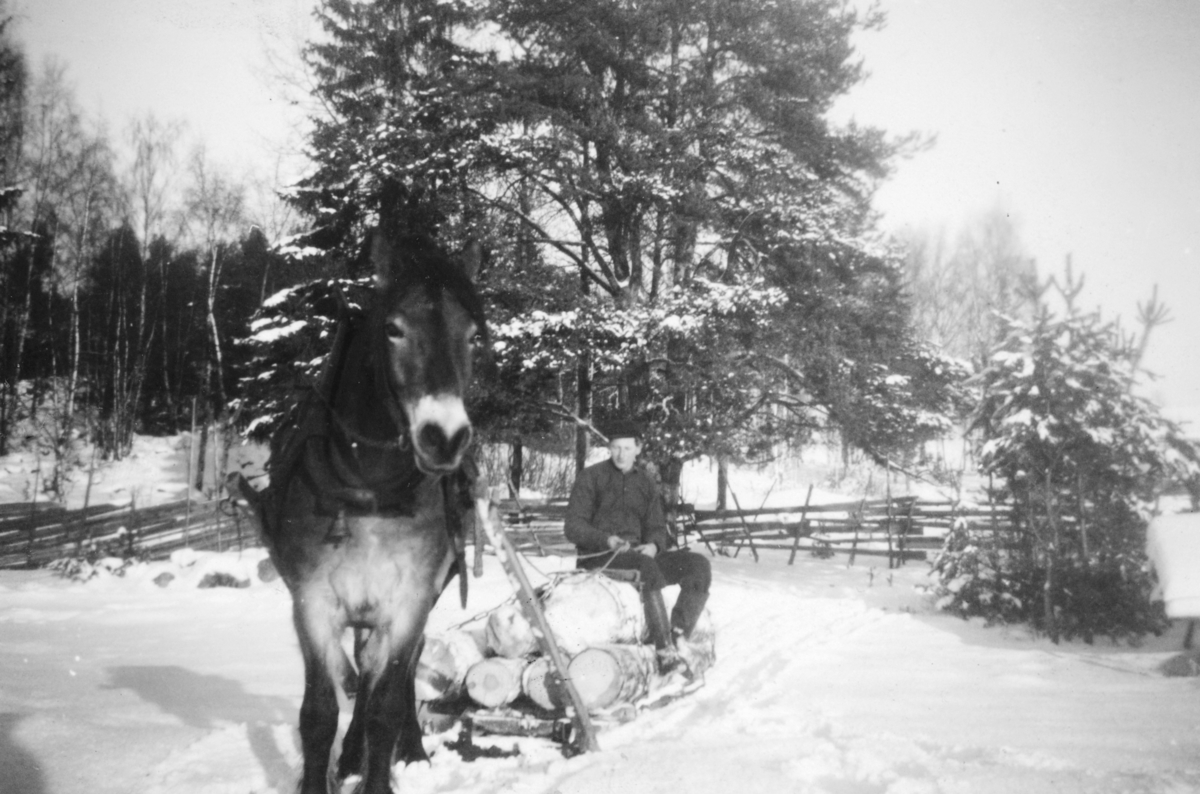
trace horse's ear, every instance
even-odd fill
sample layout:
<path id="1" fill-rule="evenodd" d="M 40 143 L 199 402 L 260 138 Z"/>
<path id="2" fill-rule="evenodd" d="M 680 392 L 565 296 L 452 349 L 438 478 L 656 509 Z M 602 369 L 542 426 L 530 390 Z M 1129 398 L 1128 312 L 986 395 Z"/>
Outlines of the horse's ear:
<path id="1" fill-rule="evenodd" d="M 464 273 L 468 279 L 474 280 L 480 269 L 483 257 L 482 246 L 480 242 L 476 239 L 471 239 L 458 257 L 459 261 Z"/>
<path id="2" fill-rule="evenodd" d="M 376 287 L 381 291 L 387 290 L 395 280 L 393 271 L 394 261 L 394 250 L 381 229 L 377 229 L 372 232 L 370 248 L 370 256 L 375 269 L 376 277 Z"/>

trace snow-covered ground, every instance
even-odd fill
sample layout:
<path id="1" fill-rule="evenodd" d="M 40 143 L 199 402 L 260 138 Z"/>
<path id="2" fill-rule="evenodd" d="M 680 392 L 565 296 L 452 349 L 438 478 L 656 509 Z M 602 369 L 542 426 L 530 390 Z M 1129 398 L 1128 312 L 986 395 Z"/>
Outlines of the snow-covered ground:
<path id="1" fill-rule="evenodd" d="M 927 581 L 921 562 L 890 572 L 880 560 L 801 557 L 789 568 L 785 555 L 767 552 L 757 564 L 749 556 L 715 558 L 711 605 L 719 657 L 699 692 L 600 735 L 601 751 L 567 759 L 545 740 L 502 738 L 499 747 L 520 746 L 520 756 L 466 761 L 446 745 L 456 733 L 426 737 L 433 763 L 394 770 L 399 791 L 578 794 L 757 791 L 856 794 L 936 792 L 1200 792 L 1200 677 L 1164 677 L 1158 666 L 1180 651 L 1183 625 L 1138 647 L 1052 643 L 1020 629 L 989 628 L 936 612 L 921 588 Z M 287 593 L 279 582 L 263 583 L 254 575 L 261 550 L 238 555 L 200 554 L 78 584 L 44 571 L 0 571 L 0 794 L 291 792 L 296 782 L 299 758 L 296 720 L 304 686 Z M 512 595 L 495 559 L 488 557 L 484 578 L 472 580 L 469 609 L 461 610 L 453 590 L 434 611 L 430 629 L 443 629 L 488 609 Z M 742 472 L 733 481 L 744 507 L 803 500 L 804 494 Z M 195 587 L 205 573 L 218 569 L 253 582 L 245 589 Z M 574 564 L 569 558 L 530 558 L 533 577 Z M 163 588 L 153 581 L 164 571 L 176 577 Z M 134 480 L 150 490 L 153 477 L 144 472 Z M 689 485 L 702 501 L 704 487 Z"/>
<path id="2" fill-rule="evenodd" d="M 115 461 L 98 461 L 93 458 L 91 445 L 82 444 L 75 450 L 67 470 L 67 481 L 58 501 L 71 510 L 82 507 L 86 500 L 89 505 L 109 504 L 126 507 L 132 501 L 140 508 L 184 499 L 189 492 L 188 482 L 194 479 L 198 444 L 188 433 L 165 437 L 135 436 L 131 453 L 123 459 Z M 52 459 L 27 447 L 0 458 L 0 504 L 12 502 L 46 501 L 51 498 L 42 488 L 53 466 Z M 235 442 L 226 450 L 214 442 L 207 449 L 204 488 L 191 490 L 194 499 L 215 492 L 218 455 L 224 458 L 227 471 L 241 470 L 251 474 L 261 472 L 268 454 L 264 446 Z"/>
<path id="3" fill-rule="evenodd" d="M 1180 648 L 1182 627 L 1139 648 L 1050 643 L 1019 630 L 989 629 L 934 612 L 917 586 L 925 581 L 923 564 L 897 570 L 805 557 L 789 568 L 784 557 L 765 555 L 759 564 L 744 556 L 716 559 L 711 609 L 718 636 L 718 661 L 698 693 L 600 735 L 601 752 L 565 760 L 549 742 L 522 739 L 520 757 L 467 761 L 442 745 L 456 734 L 426 737 L 433 763 L 395 770 L 401 792 L 577 792 L 780 791 L 811 792 L 1200 792 L 1200 678 L 1165 678 L 1156 668 Z M 125 792 L 289 792 L 295 784 L 299 757 L 295 725 L 303 688 L 300 659 L 289 621 L 289 598 L 278 581 L 240 589 L 195 587 L 203 571 L 218 569 L 249 576 L 262 553 L 202 555 L 189 567 L 161 563 L 79 585 L 43 572 L 0 572 L 0 791 L 29 794 Z M 511 595 L 495 559 L 489 557 L 484 578 L 472 581 L 468 611 L 449 596 L 434 611 L 431 628 L 447 628 Z M 528 563 L 546 573 L 571 561 L 536 557 Z M 165 588 L 151 581 L 165 569 L 177 575 Z"/>

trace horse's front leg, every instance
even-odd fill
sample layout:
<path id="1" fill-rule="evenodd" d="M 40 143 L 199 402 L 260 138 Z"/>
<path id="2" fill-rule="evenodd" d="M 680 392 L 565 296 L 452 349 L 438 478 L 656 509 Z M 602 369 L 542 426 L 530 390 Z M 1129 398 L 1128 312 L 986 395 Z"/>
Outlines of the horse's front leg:
<path id="1" fill-rule="evenodd" d="M 364 667 L 364 655 L 370 635 L 363 629 L 356 629 L 354 633 L 355 661 L 360 671 L 356 676 L 356 685 L 353 691 L 354 701 L 353 716 L 342 744 L 342 750 L 338 766 L 338 779 L 343 781 L 352 775 L 362 774 L 362 761 L 365 750 L 365 712 L 370 693 L 374 685 L 374 672 Z M 351 694 L 351 690 L 347 689 L 347 695 Z"/>
<path id="2" fill-rule="evenodd" d="M 362 760 L 366 750 L 367 705 L 370 701 L 371 694 L 378 681 L 377 671 L 366 669 L 359 679 L 352 719 L 343 741 L 338 770 L 338 780 L 344 780 L 353 775 L 362 775 Z M 410 699 L 413 704 L 411 722 L 401 724 L 399 746 L 396 751 L 399 759 L 407 763 L 418 760 L 429 760 L 421 742 L 421 731 L 416 715 L 414 678 L 421 651 L 424 645 L 423 634 L 420 638 L 408 678 L 411 691 Z M 360 645 L 356 634 L 356 658 L 362 660 L 367 641 L 364 637 Z M 415 740 L 415 755 L 412 747 L 403 743 Z"/>
<path id="3" fill-rule="evenodd" d="M 422 633 L 413 653 L 409 656 L 407 668 L 403 674 L 404 699 L 401 704 L 400 713 L 402 718 L 396 750 L 397 758 L 406 764 L 421 761 L 429 762 L 429 757 L 423 746 L 423 731 L 419 722 L 415 692 L 415 676 L 421 653 L 424 646 L 424 637 Z"/>
<path id="4" fill-rule="evenodd" d="M 320 597 L 296 597 L 294 604 L 294 619 L 305 667 L 305 691 L 300 712 L 299 728 L 303 753 L 303 775 L 300 787 L 301 794 L 328 794 L 330 752 L 337 732 L 339 708 L 336 692 L 337 683 L 345 674 L 345 656 L 339 641 L 342 630 L 335 610 Z"/>
<path id="5" fill-rule="evenodd" d="M 378 629 L 372 634 L 373 639 L 369 662 L 371 685 L 368 692 L 360 691 L 360 697 L 366 696 L 362 711 L 355 716 L 362 720 L 365 737 L 364 794 L 391 794 L 390 776 L 393 760 L 397 758 L 405 762 L 428 761 L 416 712 L 416 703 L 413 677 L 423 642 L 422 632 L 428 609 L 410 619 L 397 621 L 387 630 Z"/>

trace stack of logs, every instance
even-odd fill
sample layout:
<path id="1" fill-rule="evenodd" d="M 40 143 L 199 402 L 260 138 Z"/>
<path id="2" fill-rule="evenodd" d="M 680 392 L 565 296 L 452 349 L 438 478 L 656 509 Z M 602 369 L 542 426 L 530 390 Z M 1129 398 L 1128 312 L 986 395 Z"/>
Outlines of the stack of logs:
<path id="1" fill-rule="evenodd" d="M 569 661 L 568 673 L 589 711 L 595 713 L 638 703 L 658 684 L 656 651 L 646 643 L 645 621 L 638 590 L 631 584 L 596 573 L 576 572 L 559 576 L 539 591 L 542 607 L 560 648 Z M 416 697 L 438 711 L 465 704 L 466 700 L 484 709 L 512 709 L 542 716 L 563 713 L 569 701 L 550 660 L 539 653 L 534 630 L 514 602 L 507 602 L 472 623 L 438 635 L 428 635 L 416 675 Z M 706 614 L 684 652 L 694 672 L 701 672 L 714 662 L 712 626 Z"/>

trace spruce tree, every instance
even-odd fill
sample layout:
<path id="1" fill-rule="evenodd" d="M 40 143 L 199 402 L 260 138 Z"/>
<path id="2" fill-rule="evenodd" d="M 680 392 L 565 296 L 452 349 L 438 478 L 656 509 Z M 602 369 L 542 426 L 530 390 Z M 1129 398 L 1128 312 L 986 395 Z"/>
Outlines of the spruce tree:
<path id="1" fill-rule="evenodd" d="M 972 421 L 981 435 L 980 467 L 998 483 L 994 497 L 1012 504 L 1013 531 L 954 529 L 934 566 L 943 607 L 967 616 L 980 615 L 992 620 L 1027 621 L 1056 639 L 1080 636 L 1090 642 L 1098 633 L 1121 639 L 1161 630 L 1166 622 L 1160 606 L 1150 603 L 1152 584 L 1145 563 L 1145 531 L 1161 489 L 1169 482 L 1185 480 L 1200 473 L 1200 459 L 1194 446 L 1185 442 L 1179 427 L 1162 416 L 1156 406 L 1138 394 L 1138 349 L 1115 322 L 1104 321 L 1098 313 L 1081 311 L 1074 301 L 1082 284 L 1072 283 L 1068 274 L 1065 308 L 1057 312 L 1047 305 L 1044 286 L 1032 319 L 999 318 L 1004 334 L 978 379 L 982 395 Z"/>
<path id="2" fill-rule="evenodd" d="M 831 0 L 725 2 L 721 0 L 654 0 L 636 3 L 494 0 L 479 4 L 425 0 L 326 0 L 319 9 L 325 35 L 307 53 L 324 111 L 310 140 L 315 169 L 294 196 L 314 226 L 289 249 L 298 254 L 335 256 L 338 274 L 356 275 L 355 257 L 385 191 L 398 190 L 407 200 L 406 223 L 436 234 L 451 249 L 475 236 L 486 244 L 483 289 L 497 306 L 500 373 L 525 389 L 493 404 L 522 406 L 533 425 L 551 414 L 583 429 L 611 413 L 636 414 L 659 428 L 660 454 L 673 463 L 704 452 L 732 456 L 765 454 L 780 440 L 797 439 L 830 416 L 854 443 L 888 454 L 941 426 L 924 419 L 947 408 L 947 366 L 912 339 L 897 263 L 873 227 L 870 195 L 910 140 L 828 120 L 832 104 L 864 76 L 851 44 L 853 33 L 881 22 Z M 566 274 L 576 287 L 548 296 L 541 289 L 562 279 L 512 279 L 540 269 Z M 515 284 L 526 293 L 520 300 L 499 300 Z"/>

